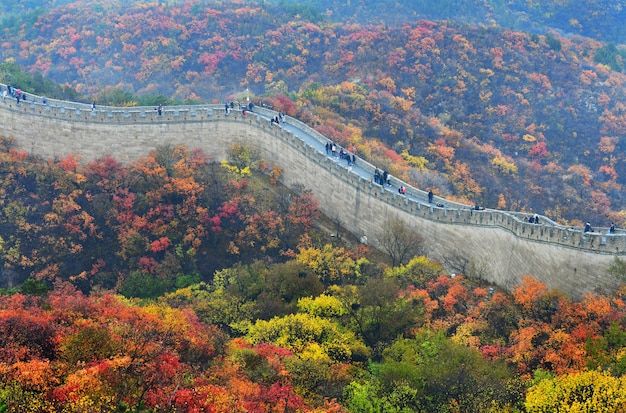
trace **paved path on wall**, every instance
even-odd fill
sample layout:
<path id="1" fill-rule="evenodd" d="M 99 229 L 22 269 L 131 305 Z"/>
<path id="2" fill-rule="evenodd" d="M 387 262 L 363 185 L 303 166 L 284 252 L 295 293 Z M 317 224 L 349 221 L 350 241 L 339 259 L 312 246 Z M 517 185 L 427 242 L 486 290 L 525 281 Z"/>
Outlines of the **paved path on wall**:
<path id="1" fill-rule="evenodd" d="M 306 132 L 299 128 L 286 122 L 283 122 L 279 124 L 285 131 L 289 132 L 319 152 L 326 155 L 327 159 L 333 161 L 347 172 L 349 170 L 353 173 L 367 180 L 369 180 L 373 178 L 372 174 L 367 170 L 361 166 L 358 157 L 352 166 L 348 166 L 347 160 L 339 158 L 339 150 L 341 147 L 337 144 L 337 152 L 335 156 L 331 154 L 326 154 L 326 150 L 325 144 Z M 427 203 L 425 199 L 406 194 L 406 198 L 423 204 L 433 205 Z M 382 188 L 393 193 L 398 193 L 398 187 L 392 184 L 390 185 L 381 185 Z M 256 113 L 260 118 L 264 119 L 268 122 L 270 122 L 270 118 L 266 116 Z M 272 124 L 272 127 L 277 127 L 277 124 Z M 330 140 L 328 142 L 333 143 Z"/>

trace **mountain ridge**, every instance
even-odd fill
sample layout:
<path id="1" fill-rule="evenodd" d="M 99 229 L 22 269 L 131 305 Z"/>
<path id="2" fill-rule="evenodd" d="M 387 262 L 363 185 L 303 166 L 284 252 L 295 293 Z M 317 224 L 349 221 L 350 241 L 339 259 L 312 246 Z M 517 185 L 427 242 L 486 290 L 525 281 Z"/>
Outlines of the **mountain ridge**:
<path id="1" fill-rule="evenodd" d="M 423 20 L 398 26 L 342 24 L 327 18 L 312 22 L 293 14 L 294 9 L 255 3 L 188 3 L 161 5 L 135 3 L 118 15 L 121 9 L 98 2 L 86 2 L 93 5 L 89 13 L 72 3 L 40 16 L 32 27 L 20 29 L 4 42 L 12 60 L 57 79 L 65 79 L 83 93 L 93 94 L 103 104 L 112 88 L 138 94 L 161 93 L 192 101 L 218 101 L 247 96 L 305 120 L 346 147 L 353 146 L 373 163 L 386 165 L 395 175 L 463 201 L 544 214 L 563 223 L 580 224 L 588 220 L 607 226 L 612 222 L 624 225 L 626 199 L 623 188 L 626 171 L 623 156 L 623 73 L 596 61 L 598 55 L 608 63 L 620 61 L 620 50 L 583 37 L 562 37 L 555 32 L 540 36 L 495 27 Z"/>

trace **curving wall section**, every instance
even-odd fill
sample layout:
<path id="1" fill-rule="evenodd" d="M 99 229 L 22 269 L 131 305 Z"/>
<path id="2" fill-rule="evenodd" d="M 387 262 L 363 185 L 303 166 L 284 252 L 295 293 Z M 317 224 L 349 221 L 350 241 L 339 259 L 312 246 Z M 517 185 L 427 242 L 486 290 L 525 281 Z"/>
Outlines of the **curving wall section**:
<path id="1" fill-rule="evenodd" d="M 47 105 L 32 101 L 20 102 L 8 100 L 0 103 L 0 135 L 14 137 L 18 148 L 46 158 L 78 154 L 84 163 L 109 154 L 122 162 L 130 162 L 146 156 L 150 150 L 165 144 L 183 144 L 191 148 L 200 148 L 215 160 L 224 159 L 227 149 L 234 143 L 248 144 L 258 148 L 263 158 L 284 168 L 282 182 L 288 187 L 303 185 L 314 193 L 324 213 L 340 223 L 358 237 L 365 236 L 372 244 L 391 218 L 400 220 L 424 236 L 428 256 L 441 262 L 450 270 L 477 276 L 508 289 L 518 284 L 524 275 L 534 276 L 553 288 L 561 290 L 578 299 L 588 292 L 613 292 L 620 283 L 606 272 L 615 257 L 626 255 L 626 235 L 622 232 L 609 235 L 605 233 L 583 233 L 580 228 L 562 227 L 543 217 L 541 225 L 529 224 L 523 214 L 493 210 L 477 211 L 466 205 L 446 202 L 446 208 L 437 208 L 426 202 L 426 193 L 410 186 L 406 197 L 382 188 L 363 176 L 330 159 L 313 146 L 303 135 L 324 143 L 328 140 L 296 119 L 288 118 L 288 124 L 299 132 L 293 133 L 266 121 L 276 113 L 260 108 L 244 116 L 239 110 L 226 114 L 222 105 L 168 107 L 160 117 L 154 108 L 98 108 L 94 113 L 88 105 L 49 100 Z M 372 174 L 375 167 L 359 159 L 358 164 Z"/>

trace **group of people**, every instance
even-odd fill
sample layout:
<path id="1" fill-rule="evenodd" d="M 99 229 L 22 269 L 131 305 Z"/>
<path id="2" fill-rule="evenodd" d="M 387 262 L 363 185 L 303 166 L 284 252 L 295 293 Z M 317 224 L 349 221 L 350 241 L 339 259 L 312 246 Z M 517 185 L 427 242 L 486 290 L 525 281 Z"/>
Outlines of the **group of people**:
<path id="1" fill-rule="evenodd" d="M 325 146 L 326 154 L 336 157 L 338 153 L 339 159 L 345 159 L 349 168 L 356 163 L 356 157 L 354 153 L 350 153 L 342 148 L 339 148 L 339 150 L 337 153 L 337 146 L 335 142 L 328 141 Z"/>
<path id="2" fill-rule="evenodd" d="M 270 124 L 274 124 L 274 123 L 278 125 L 285 122 L 284 118 L 284 114 L 281 112 L 279 112 L 279 114 L 275 116 L 270 119 Z"/>
<path id="3" fill-rule="evenodd" d="M 539 215 L 535 213 L 534 215 L 529 217 L 529 223 L 539 224 Z"/>
<path id="4" fill-rule="evenodd" d="M 377 168 L 376 167 L 374 174 L 374 182 L 383 186 L 387 185 L 392 187 L 391 182 L 391 178 L 392 176 L 385 170 L 381 171 Z"/>
<path id="5" fill-rule="evenodd" d="M 231 112 L 231 111 L 235 109 L 235 105 L 239 110 L 240 108 L 243 116 L 245 116 L 246 115 L 248 111 L 252 112 L 254 107 L 254 103 L 250 102 L 246 105 L 243 105 L 239 102 L 235 103 L 234 101 L 230 101 L 230 103 L 225 103 L 225 113 L 227 114 Z"/>
<path id="6" fill-rule="evenodd" d="M 20 101 L 26 101 L 27 97 L 26 93 L 24 93 L 21 89 L 12 87 L 11 85 L 7 85 L 7 90 L 3 91 L 2 98 L 3 96 L 3 101 L 6 101 L 7 96 L 9 96 L 16 99 L 16 104 L 19 105 Z"/>
<path id="7" fill-rule="evenodd" d="M 391 175 L 386 171 L 381 171 L 376 167 L 374 174 L 374 182 L 383 186 L 385 185 L 392 186 L 391 181 L 390 183 Z M 430 188 L 427 195 L 428 197 L 428 203 L 433 205 L 434 201 L 434 192 Z M 398 186 L 398 193 L 402 195 L 406 195 L 407 191 L 406 187 L 403 185 Z M 444 208 L 446 206 L 442 203 L 436 203 L 435 205 L 440 208 Z M 484 209 L 477 206 L 476 205 L 476 209 Z"/>
<path id="8" fill-rule="evenodd" d="M 591 232 L 595 232 L 594 231 L 590 223 L 591 222 L 587 222 L 584 227 L 583 233 Z M 614 223 L 611 223 L 607 233 L 610 234 L 615 234 L 616 232 L 616 228 Z"/>

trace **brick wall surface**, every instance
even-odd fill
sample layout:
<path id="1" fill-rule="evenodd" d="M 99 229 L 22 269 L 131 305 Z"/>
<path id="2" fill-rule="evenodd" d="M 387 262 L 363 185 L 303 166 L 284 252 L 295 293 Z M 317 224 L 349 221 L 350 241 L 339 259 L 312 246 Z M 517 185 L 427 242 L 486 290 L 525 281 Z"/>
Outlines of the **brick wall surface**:
<path id="1" fill-rule="evenodd" d="M 626 235 L 583 234 L 580 230 L 552 225 L 533 225 L 524 222 L 513 214 L 496 211 L 474 211 L 468 208 L 451 209 L 437 208 L 418 202 L 410 202 L 400 195 L 387 191 L 338 165 L 297 137 L 261 119 L 258 115 L 249 113 L 246 117 L 236 110 L 227 115 L 217 107 L 169 109 L 160 118 L 153 108 L 105 109 L 94 112 L 85 107 L 55 106 L 23 102 L 17 107 L 14 100 L 0 104 L 0 135 L 15 138 L 18 149 L 47 158 L 62 157 L 72 154 L 79 155 L 82 163 L 108 155 L 126 163 L 144 157 L 159 146 L 183 144 L 190 148 L 200 148 L 215 161 L 223 159 L 227 150 L 234 142 L 256 147 L 263 158 L 283 168 L 282 183 L 289 187 L 301 185 L 313 192 L 325 214 L 359 237 L 365 236 L 370 244 L 375 244 L 379 235 L 391 219 L 398 219 L 424 236 L 427 255 L 441 262 L 451 271 L 463 271 L 509 289 L 518 284 L 523 275 L 535 276 L 552 288 L 559 289 L 578 299 L 588 292 L 613 292 L 620 283 L 606 273 L 615 256 L 626 252 Z"/>

